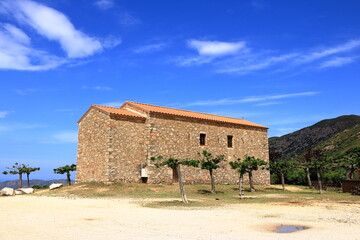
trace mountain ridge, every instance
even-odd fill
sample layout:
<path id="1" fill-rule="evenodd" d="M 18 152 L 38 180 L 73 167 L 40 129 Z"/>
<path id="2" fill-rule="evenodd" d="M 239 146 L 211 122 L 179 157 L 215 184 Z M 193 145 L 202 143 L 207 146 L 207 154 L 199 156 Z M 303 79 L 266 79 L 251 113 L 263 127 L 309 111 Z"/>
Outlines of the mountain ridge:
<path id="1" fill-rule="evenodd" d="M 323 149 L 334 155 L 349 149 L 347 146 L 360 146 L 360 134 L 358 134 L 360 127 L 360 116 L 356 115 L 344 115 L 335 118 L 322 120 L 310 126 L 303 128 L 292 133 L 287 134 L 280 137 L 273 137 L 269 138 L 269 148 L 270 152 L 282 152 L 284 157 L 291 158 L 298 154 L 302 154 L 311 148 L 318 148 Z M 346 131 L 347 132 L 351 133 L 351 138 L 347 137 Z"/>

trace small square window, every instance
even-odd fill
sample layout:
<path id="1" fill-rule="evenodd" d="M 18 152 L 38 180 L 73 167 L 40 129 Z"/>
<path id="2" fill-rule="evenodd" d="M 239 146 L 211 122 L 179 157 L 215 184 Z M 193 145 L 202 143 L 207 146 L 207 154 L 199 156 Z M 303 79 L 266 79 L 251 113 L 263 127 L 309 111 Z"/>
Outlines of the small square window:
<path id="1" fill-rule="evenodd" d="M 228 148 L 232 148 L 233 146 L 233 136 L 229 135 L 227 137 L 227 142 Z"/>
<path id="2" fill-rule="evenodd" d="M 205 145 L 205 142 L 206 134 L 201 133 L 200 136 L 200 145 L 203 146 Z"/>

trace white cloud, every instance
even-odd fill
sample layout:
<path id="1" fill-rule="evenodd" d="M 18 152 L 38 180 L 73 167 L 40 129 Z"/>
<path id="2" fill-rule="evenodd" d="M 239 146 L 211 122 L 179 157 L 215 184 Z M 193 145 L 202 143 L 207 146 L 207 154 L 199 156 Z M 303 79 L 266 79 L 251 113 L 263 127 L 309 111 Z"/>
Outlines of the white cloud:
<path id="1" fill-rule="evenodd" d="M 320 65 L 320 68 L 337 67 L 343 66 L 343 65 L 351 63 L 356 59 L 353 57 L 336 57 L 334 58 L 324 62 Z"/>
<path id="2" fill-rule="evenodd" d="M 31 27 L 37 31 L 40 34 L 48 39 L 58 41 L 63 49 L 70 58 L 79 58 L 89 56 L 102 50 L 102 45 L 97 39 L 88 36 L 84 33 L 75 29 L 74 25 L 70 21 L 64 14 L 56 10 L 30 0 L 16 0 L 6 4 L 8 10 L 18 21 Z"/>
<path id="3" fill-rule="evenodd" d="M 114 3 L 112 0 L 99 0 L 94 3 L 98 8 L 100 8 L 102 10 L 106 10 L 111 8 L 114 7 L 115 4 Z"/>
<path id="4" fill-rule="evenodd" d="M 8 32 L 11 37 L 12 35 L 12 37 L 16 42 L 21 43 L 25 45 L 29 45 L 30 43 L 30 38 L 20 29 L 10 24 L 3 24 L 4 29 Z"/>
<path id="5" fill-rule="evenodd" d="M 49 69 L 54 68 L 66 62 L 64 59 L 51 55 L 46 52 L 33 49 L 30 45 L 30 38 L 20 29 L 12 25 L 8 24 L 2 24 L 0 27 L 0 69 L 28 70 L 45 70 Z"/>
<path id="6" fill-rule="evenodd" d="M 12 112 L 10 111 L 0 111 L 0 118 L 4 118 Z"/>
<path id="7" fill-rule="evenodd" d="M 140 54 L 144 53 L 155 52 L 160 51 L 167 47 L 168 44 L 164 43 L 160 42 L 162 43 L 157 43 L 145 45 L 138 48 L 134 50 L 134 53 Z"/>
<path id="8" fill-rule="evenodd" d="M 54 135 L 53 138 L 58 141 L 62 143 L 77 143 L 78 137 L 78 133 L 74 131 L 66 131 Z"/>
<path id="9" fill-rule="evenodd" d="M 54 68 L 64 64 L 70 64 L 77 65 L 75 59 L 88 57 L 100 52 L 105 48 L 111 48 L 121 44 L 121 38 L 112 36 L 106 37 L 101 41 L 82 32 L 76 29 L 67 16 L 56 10 L 31 0 L 4 0 L 0 2 L 0 14 L 6 15 L 6 19 L 10 21 L 15 21 L 23 28 L 21 29 L 13 24 L 0 24 L 0 69 L 27 70 L 46 70 Z M 66 54 L 67 58 L 56 56 L 43 50 L 37 50 L 31 43 L 31 39 L 24 31 L 26 27 L 30 27 L 43 37 L 49 40 L 58 42 Z"/>
<path id="10" fill-rule="evenodd" d="M 246 45 L 244 41 L 236 42 L 229 42 L 211 41 L 189 40 L 188 39 L 187 43 L 189 47 L 197 50 L 200 55 L 205 55 L 216 56 L 223 55 L 234 54 L 238 52 L 242 49 L 245 49 L 245 45 Z"/>
<path id="11" fill-rule="evenodd" d="M 191 103 L 187 104 L 190 106 L 213 106 L 226 105 L 230 105 L 244 103 L 260 102 L 270 100 L 281 99 L 297 97 L 306 96 L 312 96 L 320 93 L 318 92 L 301 92 L 303 93 L 282 94 L 278 95 L 258 96 L 247 97 L 239 99 L 229 99 L 229 98 L 217 100 L 212 100 L 198 101 Z"/>

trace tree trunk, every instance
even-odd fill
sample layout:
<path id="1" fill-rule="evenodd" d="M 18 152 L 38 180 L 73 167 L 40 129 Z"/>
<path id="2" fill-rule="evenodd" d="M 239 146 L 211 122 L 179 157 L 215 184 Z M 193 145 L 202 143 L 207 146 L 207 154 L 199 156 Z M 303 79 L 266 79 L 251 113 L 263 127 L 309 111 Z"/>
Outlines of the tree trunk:
<path id="1" fill-rule="evenodd" d="M 352 176 L 352 173 L 350 168 L 346 168 L 346 180 L 351 180 Z"/>
<path id="2" fill-rule="evenodd" d="M 285 186 L 284 173 L 282 172 L 280 173 L 281 177 L 281 182 L 283 191 L 285 191 Z"/>
<path id="3" fill-rule="evenodd" d="M 27 173 L 27 183 L 28 189 L 30 187 L 30 183 L 29 178 L 30 173 Z"/>
<path id="4" fill-rule="evenodd" d="M 252 171 L 251 171 L 247 174 L 249 174 L 249 183 L 251 192 L 255 192 L 255 189 L 253 183 L 253 178 Z"/>
<path id="5" fill-rule="evenodd" d="M 70 172 L 67 172 L 67 177 L 68 185 L 70 186 L 71 185 Z"/>
<path id="6" fill-rule="evenodd" d="M 317 176 L 319 187 L 319 193 L 322 194 L 323 192 L 322 186 L 322 182 L 320 172 L 318 169 L 316 170 Z"/>
<path id="7" fill-rule="evenodd" d="M 312 184 L 310 176 L 310 169 L 309 168 L 305 168 L 306 176 L 307 184 L 309 188 L 312 188 Z"/>
<path id="8" fill-rule="evenodd" d="M 239 193 L 240 199 L 243 199 L 244 192 L 243 191 L 243 174 L 240 174 L 239 181 Z"/>
<path id="9" fill-rule="evenodd" d="M 350 180 L 352 180 L 354 175 L 355 169 L 354 165 L 351 165 L 350 176 Z"/>
<path id="10" fill-rule="evenodd" d="M 211 193 L 215 194 L 216 193 L 215 186 L 215 180 L 213 174 L 213 170 L 211 169 L 208 171 L 210 172 L 211 182 L 211 186 L 212 188 Z"/>
<path id="11" fill-rule="evenodd" d="M 180 165 L 178 165 L 177 164 L 176 169 L 178 176 L 180 191 L 182 199 L 182 202 L 186 204 L 188 203 L 188 202 L 184 188 L 184 186 L 181 173 L 180 169 Z"/>
<path id="12" fill-rule="evenodd" d="M 22 173 L 19 173 L 19 187 L 22 188 Z"/>

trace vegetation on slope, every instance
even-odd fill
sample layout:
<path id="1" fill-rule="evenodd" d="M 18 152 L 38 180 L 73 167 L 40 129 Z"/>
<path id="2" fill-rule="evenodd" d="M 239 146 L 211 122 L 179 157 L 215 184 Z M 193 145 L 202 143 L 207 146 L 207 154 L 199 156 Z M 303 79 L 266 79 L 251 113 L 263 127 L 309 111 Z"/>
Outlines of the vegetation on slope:
<path id="1" fill-rule="evenodd" d="M 319 145 L 329 141 L 334 141 L 336 144 L 334 148 L 340 147 L 345 151 L 352 146 L 359 146 L 359 138 L 356 138 L 356 132 L 357 128 L 360 124 L 360 116 L 354 115 L 346 115 L 331 119 L 323 120 L 309 127 L 304 128 L 292 133 L 279 137 L 275 137 L 269 138 L 269 142 L 270 152 L 282 152 L 283 156 L 290 159 L 296 155 L 305 153 L 308 149 L 329 146 L 327 145 Z M 346 142 L 340 143 L 346 139 Z M 352 138 L 348 138 L 351 134 Z M 337 153 L 337 150 L 332 151 Z M 356 142 L 351 142 L 356 140 Z"/>

